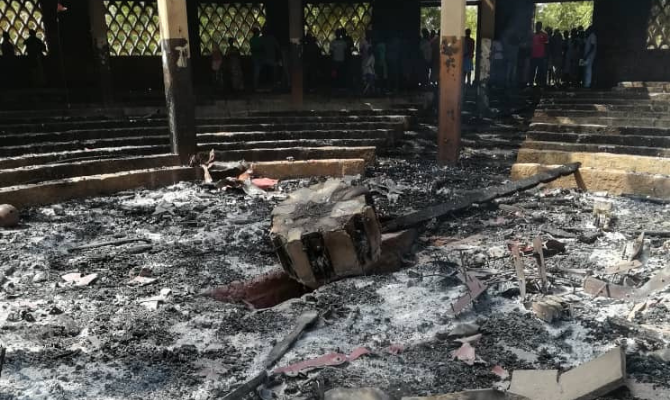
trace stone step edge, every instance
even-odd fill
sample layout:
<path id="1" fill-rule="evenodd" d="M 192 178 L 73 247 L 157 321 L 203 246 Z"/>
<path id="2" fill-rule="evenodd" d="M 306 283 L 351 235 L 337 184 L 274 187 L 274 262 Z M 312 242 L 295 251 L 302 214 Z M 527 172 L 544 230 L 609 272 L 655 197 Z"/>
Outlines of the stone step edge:
<path id="1" fill-rule="evenodd" d="M 42 182 L 37 184 L 19 185 L 10 187 L 0 188 L 0 204 L 11 204 L 19 208 L 44 205 L 75 199 L 98 196 L 110 195 L 123 191 L 141 188 L 154 189 L 185 181 L 203 180 L 203 173 L 201 169 L 181 166 L 126 171 L 117 173 L 95 175 Z M 362 159 L 323 159 L 323 160 L 285 161 L 251 163 L 251 167 L 256 175 L 270 177 L 276 179 L 290 179 L 317 176 L 326 176 L 341 177 L 347 175 L 361 175 L 365 172 L 366 160 Z"/>
<path id="2" fill-rule="evenodd" d="M 670 177 L 664 175 L 629 172 L 620 170 L 593 168 L 580 168 L 576 174 L 561 178 L 548 184 L 549 188 L 558 188 L 579 189 L 591 192 L 604 192 L 618 196 L 625 194 L 631 194 L 645 196 L 650 196 L 663 199 L 670 199 Z M 520 180 L 556 167 L 556 165 L 517 163 L 512 166 L 511 175 L 512 180 Z"/>
<path id="3" fill-rule="evenodd" d="M 592 168 L 614 170 L 619 170 L 627 172 L 650 174 L 656 174 L 670 176 L 670 158 L 642 156 L 606 153 L 582 152 L 574 152 L 550 150 L 541 150 L 523 148 L 519 150 L 517 157 L 517 163 L 525 164 L 559 165 L 580 162 L 583 168 Z"/>
<path id="4" fill-rule="evenodd" d="M 70 178 L 97 175 L 116 173 L 131 170 L 138 170 L 163 167 L 180 166 L 179 158 L 173 154 L 161 154 L 157 155 L 124 157 L 95 160 L 80 161 L 68 163 L 48 164 L 28 166 L 11 169 L 0 169 L 0 187 L 6 187 Z"/>
<path id="5" fill-rule="evenodd" d="M 119 172 L 120 173 L 94 175 L 82 177 L 76 177 L 39 183 L 0 188 L 0 204 L 11 204 L 19 208 L 56 203 L 74 199 L 114 194 L 121 191 L 142 188 L 153 189 L 174 184 L 183 181 L 191 181 L 196 179 L 201 172 L 196 168 L 177 166 L 179 167 L 169 167 Z"/>
<path id="6" fill-rule="evenodd" d="M 152 154 L 152 155 L 165 153 L 170 150 L 168 145 L 147 145 L 145 146 L 126 146 L 101 148 L 90 150 L 78 150 L 54 152 L 29 154 L 5 157 L 0 157 L 0 169 L 4 169 L 17 168 L 26 166 L 68 162 L 64 157 L 77 158 L 84 158 L 87 154 L 91 157 L 100 157 L 120 155 L 145 155 Z M 123 152 L 128 151 L 128 153 Z"/>

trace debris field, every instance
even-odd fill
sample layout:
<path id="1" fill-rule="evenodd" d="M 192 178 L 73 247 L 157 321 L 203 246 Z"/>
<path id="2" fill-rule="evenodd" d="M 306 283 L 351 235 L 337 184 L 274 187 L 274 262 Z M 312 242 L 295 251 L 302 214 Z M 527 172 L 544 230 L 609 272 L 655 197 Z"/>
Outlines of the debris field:
<path id="1" fill-rule="evenodd" d="M 270 235 L 273 210 L 292 193 L 326 181 L 312 179 L 279 181 L 274 190 L 253 192 L 201 183 L 183 183 L 159 190 L 142 190 L 22 210 L 18 227 L 0 229 L 0 343 L 5 351 L 0 386 L 1 399 L 204 399 L 228 398 L 271 399 L 410 399 L 480 389 L 454 398 L 637 399 L 670 399 L 669 294 L 666 286 L 670 263 L 670 207 L 664 203 L 551 188 L 545 184 L 447 213 L 419 224 L 416 239 L 401 255 L 402 267 L 385 273 L 370 272 L 329 282 L 315 289 L 286 278 Z M 363 176 L 344 178 L 344 185 L 367 188 L 382 227 L 432 205 L 455 203 L 473 193 L 507 184 L 511 158 L 484 151 L 468 151 L 457 167 L 439 167 L 426 154 L 432 153 L 417 138 L 398 154 L 382 159 Z M 279 295 L 260 304 L 247 295 L 231 296 L 232 289 L 268 277 Z"/>

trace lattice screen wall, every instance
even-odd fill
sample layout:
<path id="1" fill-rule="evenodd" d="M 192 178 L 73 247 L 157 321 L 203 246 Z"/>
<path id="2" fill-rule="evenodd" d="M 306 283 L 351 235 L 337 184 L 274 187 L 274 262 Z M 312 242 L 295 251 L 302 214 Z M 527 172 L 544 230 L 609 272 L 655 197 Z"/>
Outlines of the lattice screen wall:
<path id="1" fill-rule="evenodd" d="M 365 32 L 369 28 L 372 18 L 372 7 L 370 3 L 352 3 L 348 4 L 326 3 L 313 4 L 308 3 L 304 10 L 306 29 L 316 37 L 319 47 L 326 53 L 328 53 L 330 44 L 335 38 L 335 31 L 340 28 L 345 28 L 356 44 L 365 37 Z"/>
<path id="2" fill-rule="evenodd" d="M 106 13 L 107 33 L 111 56 L 153 56 L 161 54 L 158 11 L 156 2 L 150 1 L 116 0 L 114 1 L 105 1 Z"/>
<path id="3" fill-rule="evenodd" d="M 45 40 L 45 30 L 43 20 L 41 4 L 38 0 L 0 0 L 0 32 L 9 32 L 12 45 L 14 44 L 17 55 L 25 55 L 25 47 L 24 40 L 29 37 L 29 29 L 36 29 L 37 36 L 47 44 Z"/>
<path id="4" fill-rule="evenodd" d="M 651 18 L 648 25 L 647 48 L 652 49 L 670 50 L 670 0 L 652 0 Z"/>
<path id="5" fill-rule="evenodd" d="M 259 3 L 232 3 L 228 4 L 206 3 L 200 3 L 198 8 L 199 32 L 201 44 L 201 54 L 210 55 L 213 46 L 218 46 L 224 52 L 228 45 L 227 40 L 231 37 L 235 39 L 242 54 L 250 54 L 250 40 L 252 36 L 251 30 L 255 27 L 261 29 L 266 23 L 266 13 L 264 5 Z"/>

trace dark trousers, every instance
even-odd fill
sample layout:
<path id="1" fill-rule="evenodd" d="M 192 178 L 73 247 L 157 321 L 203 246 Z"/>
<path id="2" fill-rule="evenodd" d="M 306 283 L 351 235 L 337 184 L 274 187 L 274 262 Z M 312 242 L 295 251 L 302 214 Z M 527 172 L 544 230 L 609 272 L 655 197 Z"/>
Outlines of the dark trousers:
<path id="1" fill-rule="evenodd" d="M 531 58 L 530 63 L 531 71 L 530 82 L 531 86 L 534 82 L 539 86 L 546 87 L 547 79 L 547 73 L 546 58 Z"/>

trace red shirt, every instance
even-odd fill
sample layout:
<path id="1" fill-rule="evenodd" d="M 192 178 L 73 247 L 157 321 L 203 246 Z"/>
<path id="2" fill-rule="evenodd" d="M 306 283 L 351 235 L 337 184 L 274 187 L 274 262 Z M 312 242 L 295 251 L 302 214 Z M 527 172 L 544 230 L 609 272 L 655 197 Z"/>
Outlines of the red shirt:
<path id="1" fill-rule="evenodd" d="M 544 58 L 546 55 L 546 47 L 549 41 L 549 37 L 546 33 L 541 31 L 541 32 L 534 34 L 533 38 L 531 58 Z"/>

